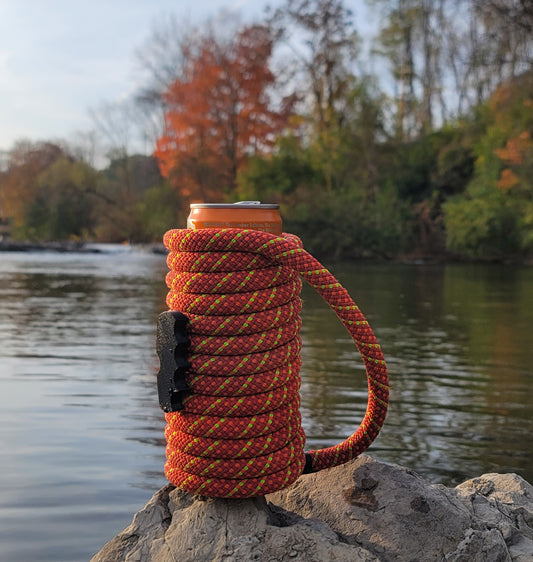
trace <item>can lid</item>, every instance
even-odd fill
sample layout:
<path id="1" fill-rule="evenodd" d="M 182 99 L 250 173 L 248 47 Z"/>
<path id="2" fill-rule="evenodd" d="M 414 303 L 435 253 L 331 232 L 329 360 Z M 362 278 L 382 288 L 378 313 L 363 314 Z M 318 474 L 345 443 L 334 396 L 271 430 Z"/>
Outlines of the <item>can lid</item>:
<path id="1" fill-rule="evenodd" d="M 207 209 L 212 208 L 227 209 L 236 208 L 234 207 L 249 209 L 279 209 L 279 204 L 262 204 L 258 201 L 243 201 L 231 204 L 211 203 L 194 203 L 190 204 L 190 209 Z"/>

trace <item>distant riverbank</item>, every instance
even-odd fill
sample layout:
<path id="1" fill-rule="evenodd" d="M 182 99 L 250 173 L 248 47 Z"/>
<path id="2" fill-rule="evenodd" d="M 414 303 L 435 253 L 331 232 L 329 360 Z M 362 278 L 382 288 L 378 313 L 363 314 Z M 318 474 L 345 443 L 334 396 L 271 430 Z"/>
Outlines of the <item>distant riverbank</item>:
<path id="1" fill-rule="evenodd" d="M 38 252 L 45 251 L 49 252 L 66 253 L 74 252 L 79 253 L 104 253 L 124 251 L 141 250 L 159 254 L 167 254 L 163 244 L 134 245 L 124 244 L 105 244 L 87 243 L 71 241 L 36 242 L 4 240 L 0 240 L 0 252 Z"/>
<path id="2" fill-rule="evenodd" d="M 51 251 L 58 252 L 86 252 L 97 253 L 98 249 L 88 249 L 84 243 L 74 242 L 33 242 L 11 241 L 0 241 L 0 251 L 15 252 Z"/>
<path id="3" fill-rule="evenodd" d="M 168 252 L 162 243 L 144 244 L 112 243 L 102 243 L 67 241 L 53 241 L 45 242 L 0 240 L 0 252 L 44 252 L 101 254 L 139 251 L 162 255 L 166 255 Z M 441 263 L 478 263 L 482 264 L 493 263 L 512 264 L 533 267 L 533 256 L 519 259 L 515 256 L 508 259 L 475 259 L 455 254 L 441 252 L 435 255 L 414 253 L 393 257 L 378 256 L 344 260 L 333 259 L 329 256 L 314 255 L 319 259 L 323 259 L 335 262 L 343 261 L 348 262 L 352 261 L 377 263 L 398 263 L 419 265 Z"/>

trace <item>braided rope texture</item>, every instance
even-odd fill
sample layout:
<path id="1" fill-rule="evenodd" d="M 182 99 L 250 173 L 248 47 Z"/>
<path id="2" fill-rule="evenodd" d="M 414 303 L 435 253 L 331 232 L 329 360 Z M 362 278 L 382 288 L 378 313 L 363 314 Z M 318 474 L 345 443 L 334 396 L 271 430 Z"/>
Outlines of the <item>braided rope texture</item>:
<path id="1" fill-rule="evenodd" d="M 165 234 L 164 243 L 168 250 L 167 303 L 169 309 L 183 312 L 189 318 L 191 343 L 190 370 L 185 378 L 192 392 L 183 399 L 183 410 L 166 414 L 167 460 L 164 471 L 170 482 L 184 490 L 210 497 L 241 498 L 263 495 L 285 488 L 294 482 L 304 471 L 313 472 L 345 463 L 362 453 L 376 437 L 384 423 L 388 405 L 388 373 L 381 349 L 368 323 L 347 292 L 327 269 L 303 249 L 301 241 L 291 233 L 280 236 L 258 231 L 235 229 L 170 230 Z M 303 278 L 320 294 L 335 312 L 353 339 L 365 365 L 368 383 L 367 411 L 358 429 L 342 443 L 325 449 L 311 451 L 304 454 L 305 435 L 301 426 L 299 389 L 301 306 L 300 293 Z"/>

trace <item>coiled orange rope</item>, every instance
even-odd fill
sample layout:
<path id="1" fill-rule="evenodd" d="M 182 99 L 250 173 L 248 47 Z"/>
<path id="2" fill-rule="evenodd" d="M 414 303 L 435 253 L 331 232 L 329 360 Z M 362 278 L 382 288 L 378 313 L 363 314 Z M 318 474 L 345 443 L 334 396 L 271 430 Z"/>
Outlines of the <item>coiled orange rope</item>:
<path id="1" fill-rule="evenodd" d="M 289 234 L 279 236 L 257 231 L 234 229 L 207 229 L 203 230 L 171 230 L 165 234 L 164 243 L 170 251 L 167 262 L 169 266 L 167 306 L 172 310 L 179 310 L 189 318 L 191 343 L 190 370 L 185 378 L 192 392 L 183 399 L 183 410 L 166 414 L 167 459 L 165 473 L 170 482 L 187 491 L 211 497 L 248 497 L 267 494 L 290 485 L 304 472 L 312 472 L 344 463 L 362 453 L 377 436 L 384 422 L 388 403 L 388 375 L 381 349 L 369 325 L 347 292 L 319 262 L 304 250 L 299 239 Z M 301 424 L 299 396 L 301 277 L 313 286 L 331 306 L 354 340 L 366 367 L 369 396 L 366 414 L 357 431 L 340 445 L 304 453 L 305 436 Z"/>

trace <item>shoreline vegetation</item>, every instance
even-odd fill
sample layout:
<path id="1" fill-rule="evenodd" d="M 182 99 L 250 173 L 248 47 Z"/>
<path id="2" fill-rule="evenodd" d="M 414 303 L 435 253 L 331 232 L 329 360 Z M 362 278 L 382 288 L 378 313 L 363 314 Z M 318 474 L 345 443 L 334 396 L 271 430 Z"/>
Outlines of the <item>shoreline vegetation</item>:
<path id="1" fill-rule="evenodd" d="M 73 253 L 88 254 L 98 254 L 123 253 L 131 251 L 138 251 L 157 255 L 166 256 L 169 252 L 162 243 L 136 243 L 132 244 L 126 243 L 119 244 L 72 241 L 49 241 L 43 242 L 0 240 L 0 253 L 44 253 L 67 254 Z M 438 255 L 423 255 L 415 253 L 395 256 L 366 256 L 350 259 L 342 258 L 332 258 L 331 256 L 317 255 L 320 260 L 329 258 L 332 263 L 340 261 L 367 262 L 391 262 L 401 264 L 420 265 L 454 263 L 480 263 L 487 264 L 492 263 L 533 267 L 533 258 L 525 259 L 510 259 L 506 260 L 490 258 L 468 258 L 464 256 L 448 253 L 442 253 Z"/>
<path id="2" fill-rule="evenodd" d="M 138 53 L 146 79 L 127 107 L 108 105 L 99 109 L 96 129 L 75 143 L 20 141 L 0 156 L 0 236 L 5 235 L 4 251 L 20 242 L 21 251 L 37 251 L 40 247 L 55 251 L 83 251 L 84 245 L 46 241 L 83 240 L 105 243 L 159 244 L 166 230 L 185 224 L 190 202 L 231 203 L 244 199 L 279 204 L 285 230 L 300 236 L 310 254 L 327 260 L 470 261 L 531 264 L 533 258 L 533 4 L 515 1 L 445 0 L 439 2 L 374 0 L 367 5 L 381 25 L 371 41 L 358 34 L 357 19 L 342 0 L 284 0 L 278 9 L 253 24 L 234 23 L 234 33 L 217 34 L 208 22 L 189 30 L 167 27 L 157 28 Z M 137 123 L 142 137 L 153 139 L 151 154 L 132 154 L 131 115 L 148 118 Z M 96 167 L 94 156 L 96 141 L 105 149 L 107 165 Z M 382 63 L 383 71 L 365 71 L 371 61 Z"/>
<path id="3" fill-rule="evenodd" d="M 113 248 L 116 254 L 117 244 L 112 244 L 100 243 L 96 244 L 88 242 L 60 241 L 34 242 L 6 240 L 0 240 L 0 252 L 24 252 L 28 253 L 37 252 L 70 253 L 98 254 L 109 253 L 107 249 Z M 154 244 L 136 244 L 132 245 L 126 244 L 122 244 L 125 252 L 130 248 L 156 254 L 166 255 L 167 251 L 162 243 L 160 244 L 152 243 Z"/>

